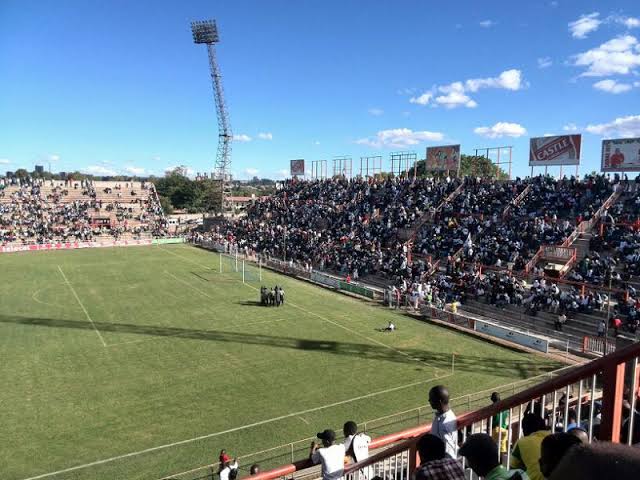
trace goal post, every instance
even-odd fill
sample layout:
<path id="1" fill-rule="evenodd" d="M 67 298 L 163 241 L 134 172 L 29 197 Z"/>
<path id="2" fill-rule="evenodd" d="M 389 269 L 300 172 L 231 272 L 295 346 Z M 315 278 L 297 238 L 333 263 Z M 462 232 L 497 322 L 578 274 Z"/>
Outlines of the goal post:
<path id="1" fill-rule="evenodd" d="M 255 262 L 247 260 L 236 254 L 232 255 L 221 253 L 219 255 L 219 272 L 222 274 L 232 274 L 240 278 L 243 283 L 262 281 L 262 272 L 261 261 Z"/>

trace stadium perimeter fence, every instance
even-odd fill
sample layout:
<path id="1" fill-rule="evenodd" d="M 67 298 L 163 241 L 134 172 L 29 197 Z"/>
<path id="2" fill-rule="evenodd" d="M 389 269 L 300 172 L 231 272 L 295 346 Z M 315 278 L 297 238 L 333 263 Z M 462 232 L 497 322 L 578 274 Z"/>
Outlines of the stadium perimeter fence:
<path id="1" fill-rule="evenodd" d="M 317 439 L 313 436 L 251 453 L 237 455 L 241 476 L 248 476 L 251 465 L 258 464 L 264 470 L 308 458 L 310 442 Z M 562 374 L 573 366 L 569 366 L 526 379 L 454 398 L 451 401 L 452 407 L 457 414 L 473 411 L 491 404 L 489 397 L 492 392 L 499 392 L 502 397 L 507 397 L 526 390 L 544 381 L 552 379 Z M 421 406 L 415 408 L 366 421 L 358 421 L 359 429 L 373 438 L 391 434 L 398 431 L 431 422 L 433 415 L 433 410 L 428 406 Z M 217 476 L 219 465 L 215 463 L 201 466 L 182 472 L 178 472 L 162 477 L 157 480 L 214 480 Z M 207 449 L 213 453 L 226 445 L 219 445 L 214 449 L 214 441 Z M 342 423 L 328 426 L 338 432 L 342 432 Z"/>

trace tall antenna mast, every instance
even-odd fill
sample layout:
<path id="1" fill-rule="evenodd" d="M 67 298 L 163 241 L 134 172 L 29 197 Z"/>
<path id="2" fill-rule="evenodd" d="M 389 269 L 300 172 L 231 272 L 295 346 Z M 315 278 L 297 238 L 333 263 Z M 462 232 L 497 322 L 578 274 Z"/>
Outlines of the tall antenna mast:
<path id="1" fill-rule="evenodd" d="M 230 179 L 231 154 L 232 146 L 232 134 L 227 106 L 224 97 L 224 92 L 222 84 L 222 78 L 216 57 L 215 44 L 219 42 L 219 37 L 215 20 L 191 22 L 194 44 L 206 44 L 207 49 L 218 123 L 218 134 L 219 138 L 214 173 L 214 178 L 220 182 L 220 205 L 218 211 L 222 212 L 227 189 L 227 183 Z"/>

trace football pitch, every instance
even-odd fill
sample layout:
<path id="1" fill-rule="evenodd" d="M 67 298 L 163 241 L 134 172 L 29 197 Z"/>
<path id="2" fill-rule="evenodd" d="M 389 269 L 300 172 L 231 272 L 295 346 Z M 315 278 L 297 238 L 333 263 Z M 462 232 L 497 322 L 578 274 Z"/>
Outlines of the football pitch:
<path id="1" fill-rule="evenodd" d="M 297 460 L 306 456 L 307 439 L 326 427 L 340 430 L 344 421 L 352 419 L 360 423 L 426 405 L 428 388 L 443 382 L 455 397 L 491 389 L 557 369 L 562 366 L 544 357 L 511 350 L 263 269 L 262 285 L 283 285 L 287 303 L 280 308 L 259 306 L 257 279 L 243 284 L 238 272 L 219 273 L 219 254 L 185 245 L 156 246 L 0 255 L 0 406 L 2 413 L 0 464 L 2 480 L 136 479 L 155 480 L 217 461 L 219 450 L 225 448 L 234 457 L 267 450 L 264 454 L 239 459 L 243 469 L 258 460 L 264 468 L 291 460 L 291 447 Z M 372 437 L 407 427 L 418 419 L 400 415 L 388 421 L 369 422 Z M 394 334 L 377 331 L 392 319 L 399 329 Z M 175 477 L 187 480 L 206 473 L 206 469 Z M 422 410 L 422 422 L 431 418 L 428 408 Z M 480 405 L 488 404 L 488 393 L 479 396 Z M 462 403 L 454 408 L 460 413 L 466 409 Z M 286 443 L 301 440 L 294 448 Z"/>

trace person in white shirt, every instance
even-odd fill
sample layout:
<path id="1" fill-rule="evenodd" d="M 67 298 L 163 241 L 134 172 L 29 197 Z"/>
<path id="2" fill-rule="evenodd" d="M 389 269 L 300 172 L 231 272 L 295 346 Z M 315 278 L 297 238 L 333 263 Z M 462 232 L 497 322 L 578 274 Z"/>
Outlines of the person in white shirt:
<path id="1" fill-rule="evenodd" d="M 314 441 L 311 445 L 310 458 L 313 464 L 321 464 L 322 468 L 322 480 L 337 480 L 342 477 L 344 470 L 344 460 L 346 451 L 344 444 L 335 444 L 336 435 L 334 431 L 328 429 L 317 434 L 317 438 L 322 439 L 322 448 Z"/>
<path id="2" fill-rule="evenodd" d="M 219 476 L 220 480 L 232 480 L 237 477 L 238 465 L 237 459 L 235 459 L 231 462 L 227 461 L 221 471 L 219 472 Z"/>
<path id="3" fill-rule="evenodd" d="M 445 444 L 446 455 L 450 458 L 457 459 L 458 442 L 457 419 L 454 413 L 449 406 L 449 393 L 445 386 L 439 385 L 430 389 L 429 394 L 429 404 L 435 410 L 435 414 L 430 433 L 440 438 Z"/>
<path id="4" fill-rule="evenodd" d="M 343 428 L 344 438 L 345 436 L 344 444 L 346 455 L 351 458 L 355 462 L 359 462 L 365 460 L 369 455 L 369 445 L 371 441 L 371 437 L 361 432 L 357 433 L 357 425 L 354 421 L 349 421 L 344 424 Z"/>
<path id="5" fill-rule="evenodd" d="M 386 332 L 394 332 L 396 328 L 394 323 L 391 321 L 389 321 L 388 326 L 383 330 Z"/>

